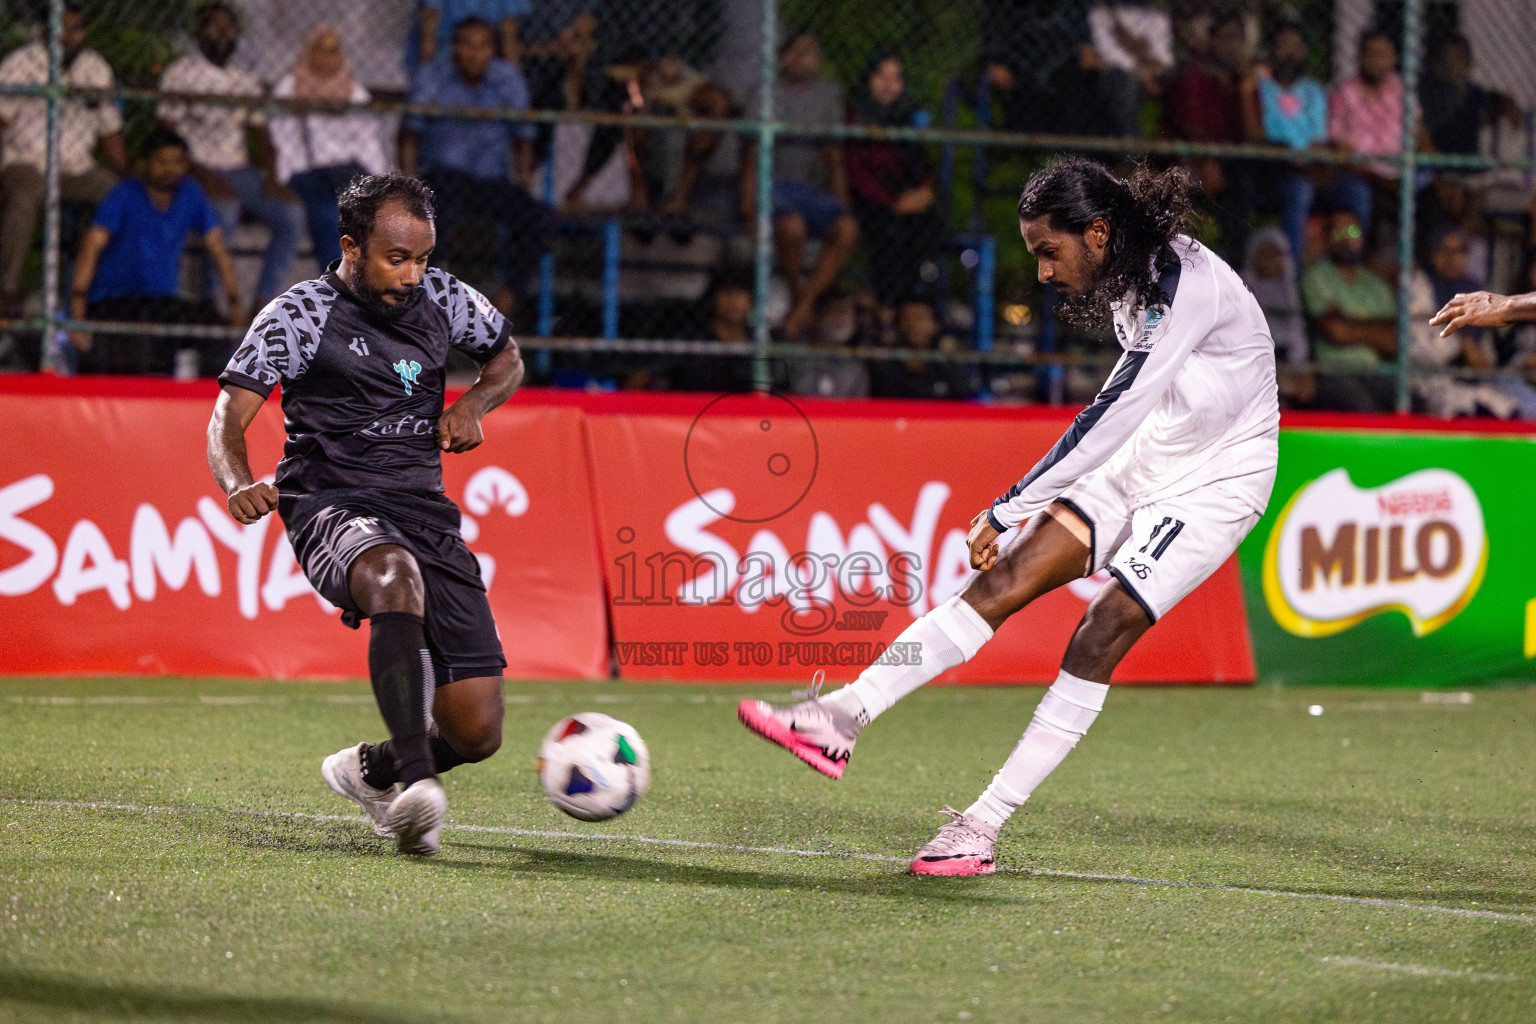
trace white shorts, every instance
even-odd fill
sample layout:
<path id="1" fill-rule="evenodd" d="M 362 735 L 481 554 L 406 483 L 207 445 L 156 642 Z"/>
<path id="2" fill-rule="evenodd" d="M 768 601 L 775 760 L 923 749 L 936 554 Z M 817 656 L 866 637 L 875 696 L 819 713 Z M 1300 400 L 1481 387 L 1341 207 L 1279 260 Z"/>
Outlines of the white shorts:
<path id="1" fill-rule="evenodd" d="M 1155 623 L 1204 581 L 1232 555 L 1261 516 L 1252 510 L 1251 488 L 1218 481 L 1176 496 L 1134 506 L 1109 465 L 1078 480 L 1056 500 L 1082 518 L 1089 525 L 1090 553 L 1086 576 L 1106 567 Z M 1272 478 L 1275 470 L 1271 466 L 1260 472 Z"/>

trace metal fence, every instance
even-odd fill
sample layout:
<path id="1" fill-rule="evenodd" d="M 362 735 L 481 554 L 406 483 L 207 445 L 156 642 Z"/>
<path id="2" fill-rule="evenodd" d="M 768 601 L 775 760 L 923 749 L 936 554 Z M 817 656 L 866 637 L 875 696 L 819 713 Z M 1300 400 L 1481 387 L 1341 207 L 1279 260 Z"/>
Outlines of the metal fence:
<path id="1" fill-rule="evenodd" d="M 1514 331 L 1436 341 L 1426 311 L 1455 286 L 1531 291 L 1536 169 L 1536 31 L 1527 0 L 1296 0 L 1291 4 L 1061 0 L 568 0 L 315 2 L 144 0 L 51 1 L 0 13 L 0 331 L 11 366 L 91 371 L 213 372 L 260 303 L 338 255 L 333 194 L 353 172 L 397 167 L 424 176 L 439 194 L 439 261 L 509 309 L 538 381 L 581 387 L 782 388 L 804 392 L 1069 402 L 1091 396 L 1114 349 L 1110 339 L 1061 326 L 1018 238 L 1013 206 L 1027 173 L 1057 152 L 1088 153 L 1122 170 L 1136 159 L 1187 166 L 1202 186 L 1198 235 L 1248 276 L 1275 328 L 1286 402 L 1303 406 L 1536 415 L 1525 375 L 1536 363 L 1536 337 Z M 166 128 L 184 138 L 206 205 L 183 196 L 174 159 L 155 164 L 145 148 L 167 148 Z"/>

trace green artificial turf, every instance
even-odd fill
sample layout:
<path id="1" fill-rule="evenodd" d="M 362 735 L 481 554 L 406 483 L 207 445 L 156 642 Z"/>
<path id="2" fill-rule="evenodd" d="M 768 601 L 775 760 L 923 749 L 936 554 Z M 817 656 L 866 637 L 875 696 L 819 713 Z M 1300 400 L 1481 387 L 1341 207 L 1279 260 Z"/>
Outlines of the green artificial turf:
<path id="1" fill-rule="evenodd" d="M 448 776 L 451 823 L 436 859 L 399 859 L 318 778 L 320 757 L 381 730 L 366 686 L 158 680 L 0 682 L 0 1021 L 764 1021 L 1421 1021 L 1532 1022 L 1536 1010 L 1536 689 L 1479 690 L 1470 704 L 1424 702 L 1419 691 L 1258 689 L 1117 689 L 1090 735 L 1003 833 L 999 874 L 983 879 L 910 879 L 901 860 L 934 833 L 941 804 L 967 805 L 1006 756 L 1039 697 L 1040 689 L 933 688 L 906 700 L 861 737 L 846 780 L 834 784 L 744 730 L 733 719 L 736 700 L 785 690 L 619 684 L 512 684 L 502 753 Z M 566 819 L 544 802 L 531 769 L 538 738 L 561 714 L 596 708 L 631 721 L 648 741 L 655 765 L 651 794 L 619 820 L 594 826 Z M 647 844 L 622 837 L 680 840 L 714 846 Z M 825 851 L 828 857 L 729 846 Z"/>

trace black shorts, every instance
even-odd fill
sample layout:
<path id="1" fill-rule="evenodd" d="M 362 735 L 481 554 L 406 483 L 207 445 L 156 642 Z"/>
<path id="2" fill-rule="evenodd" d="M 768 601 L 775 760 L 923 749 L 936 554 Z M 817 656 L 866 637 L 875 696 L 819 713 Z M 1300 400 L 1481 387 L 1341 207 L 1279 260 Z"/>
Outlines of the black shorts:
<path id="1" fill-rule="evenodd" d="M 349 572 L 353 561 L 364 552 L 379 545 L 400 545 L 415 557 L 425 588 L 425 631 L 439 685 L 465 678 L 501 675 L 506 663 L 478 563 L 459 534 L 460 510 L 447 497 L 372 490 L 332 490 L 300 495 L 282 495 L 278 506 L 298 562 L 317 591 L 327 600 L 342 609 L 342 622 L 356 629 L 364 616 L 350 595 Z"/>

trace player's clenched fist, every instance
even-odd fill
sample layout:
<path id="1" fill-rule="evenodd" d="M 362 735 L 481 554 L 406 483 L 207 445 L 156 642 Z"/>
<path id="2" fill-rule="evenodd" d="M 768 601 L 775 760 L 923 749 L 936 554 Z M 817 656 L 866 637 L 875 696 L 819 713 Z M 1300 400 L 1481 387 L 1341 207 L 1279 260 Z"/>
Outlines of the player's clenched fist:
<path id="1" fill-rule="evenodd" d="M 230 494 L 227 501 L 229 512 L 236 521 L 243 525 L 251 525 L 269 513 L 277 510 L 278 490 L 270 483 L 256 482 L 237 489 Z"/>
<path id="2" fill-rule="evenodd" d="M 967 540 L 970 553 L 970 564 L 973 569 L 985 571 L 993 567 L 999 552 L 996 542 L 999 534 L 989 521 L 988 510 L 984 510 L 972 519 Z"/>
<path id="3" fill-rule="evenodd" d="M 484 439 L 479 415 L 463 407 L 457 402 L 443 413 L 438 422 L 439 436 L 439 445 L 442 451 L 457 453 L 468 451 L 480 445 Z"/>

